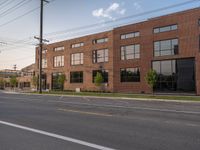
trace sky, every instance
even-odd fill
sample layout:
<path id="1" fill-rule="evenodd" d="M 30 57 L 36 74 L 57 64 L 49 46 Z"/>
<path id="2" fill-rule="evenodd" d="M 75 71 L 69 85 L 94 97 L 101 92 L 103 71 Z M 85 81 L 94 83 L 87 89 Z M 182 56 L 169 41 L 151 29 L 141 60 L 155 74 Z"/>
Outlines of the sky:
<path id="1" fill-rule="evenodd" d="M 49 3 L 45 4 L 44 9 L 44 38 L 50 41 L 50 43 L 94 33 L 110 30 L 114 27 L 139 22 L 150 18 L 184 10 L 197 7 L 200 7 L 200 0 L 129 0 L 49 0 Z M 32 37 L 39 35 L 40 5 L 40 0 L 0 0 L 0 69 L 13 69 L 13 65 L 17 65 L 17 69 L 20 69 L 35 62 L 35 48 L 38 42 Z M 127 17 L 128 16 L 132 16 L 127 19 L 118 19 Z M 161 11 L 156 11 L 161 8 L 166 8 Z M 156 10 L 152 13 L 147 13 L 152 10 Z M 184 1 L 189 3 L 183 5 Z M 92 24 L 94 26 L 87 27 Z M 177 4 L 183 4 L 181 5 L 175 5 Z M 175 6 L 173 7 L 167 7 L 169 6 Z M 140 14 L 144 13 L 144 15 Z"/>

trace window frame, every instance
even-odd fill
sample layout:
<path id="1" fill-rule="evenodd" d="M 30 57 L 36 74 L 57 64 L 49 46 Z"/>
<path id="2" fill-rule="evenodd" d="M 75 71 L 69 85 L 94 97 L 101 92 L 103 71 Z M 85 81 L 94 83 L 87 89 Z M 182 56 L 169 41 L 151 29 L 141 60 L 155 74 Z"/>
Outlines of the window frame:
<path id="1" fill-rule="evenodd" d="M 48 68 L 47 67 L 47 58 L 42 58 L 42 69 Z"/>
<path id="2" fill-rule="evenodd" d="M 107 37 L 102 38 L 95 39 L 91 42 L 94 44 L 100 44 L 105 43 L 109 41 L 109 38 Z M 97 42 L 101 40 L 104 40 L 100 42 Z"/>
<path id="3" fill-rule="evenodd" d="M 141 71 L 140 67 L 131 67 L 133 68 L 129 67 L 131 68 L 120 68 L 120 82 L 123 83 L 136 83 L 141 82 Z M 139 70 L 139 76 L 134 75 L 136 76 L 133 76 L 133 79 L 131 80 L 127 80 L 132 76 L 128 75 L 130 76 L 127 75 L 127 70 L 133 69 L 135 71 L 131 73 L 134 74 Z M 121 71 L 125 71 L 125 76 L 122 76 L 122 74 L 123 72 Z"/>
<path id="4" fill-rule="evenodd" d="M 76 48 L 83 47 L 84 46 L 84 42 L 81 42 L 77 43 L 71 44 L 71 48 Z"/>
<path id="5" fill-rule="evenodd" d="M 140 51 L 141 53 L 141 45 L 139 44 L 132 44 L 130 45 L 124 45 L 120 47 L 120 59 L 124 61 L 125 60 L 131 60 L 140 59 L 141 57 L 140 58 L 141 54 Z M 127 59 L 127 55 L 128 55 L 126 52 L 125 52 L 123 56 L 122 55 L 122 51 L 127 51 L 125 50 L 127 49 L 122 50 L 124 49 L 121 49 L 129 46 L 134 46 L 133 53 L 128 54 L 130 55 L 131 54 L 133 54 L 133 58 Z M 136 46 L 139 46 L 139 52 L 136 52 Z M 140 57 L 135 57 L 138 55 Z"/>
<path id="6" fill-rule="evenodd" d="M 98 74 L 97 73 L 97 72 L 101 73 L 101 74 L 103 78 L 103 83 L 108 83 L 109 81 L 109 74 L 108 70 L 104 69 L 102 70 L 92 70 L 92 82 L 94 83 L 95 76 L 94 73 Z M 105 78 L 104 74 L 105 76 L 107 73 L 107 77 Z"/>
<path id="7" fill-rule="evenodd" d="M 133 38 L 139 37 L 140 35 L 140 31 L 134 31 L 136 32 L 131 32 L 122 34 L 120 35 L 120 39 L 123 40 Z M 133 34 L 133 36 L 129 37 L 126 36 L 130 35 Z M 139 33 L 139 35 L 137 37 L 136 34 Z M 123 37 L 125 38 L 122 38 Z"/>
<path id="8" fill-rule="evenodd" d="M 108 48 L 104 48 L 104 49 L 93 50 L 92 53 L 92 60 L 93 64 L 100 63 L 105 63 L 109 61 L 109 49 Z M 98 57 L 97 54 L 98 56 L 98 51 L 103 51 L 103 57 Z M 103 61 L 98 61 L 98 58 L 101 59 L 103 58 Z M 106 55 L 107 52 L 107 57 Z"/>
<path id="9" fill-rule="evenodd" d="M 65 47 L 63 46 L 57 46 L 59 47 L 55 47 L 52 49 L 56 52 L 60 51 L 64 51 L 65 49 Z"/>
<path id="10" fill-rule="evenodd" d="M 70 56 L 70 65 L 73 66 L 83 65 L 84 63 L 84 53 L 83 52 L 79 52 L 77 53 L 72 53 Z M 77 56 L 75 55 L 79 55 L 79 59 L 76 60 L 75 57 Z M 77 64 L 74 62 L 77 62 L 77 61 L 81 62 Z"/>
<path id="11" fill-rule="evenodd" d="M 53 59 L 53 67 L 55 68 L 64 67 L 64 55 L 57 55 L 59 56 L 54 56 Z M 59 59 L 57 58 L 61 57 L 60 65 L 57 64 L 59 64 L 57 59 Z"/>
<path id="12" fill-rule="evenodd" d="M 153 28 L 153 34 L 161 33 L 166 32 L 178 30 L 178 24 L 171 24 L 173 25 L 168 25 L 164 26 L 156 27 Z M 170 29 L 165 31 L 161 31 L 161 29 L 169 27 Z M 173 27 L 174 27 L 176 26 L 176 27 L 174 30 Z M 159 31 L 156 31 L 157 30 Z"/>
<path id="13" fill-rule="evenodd" d="M 77 83 L 79 84 L 84 82 L 84 74 L 83 71 L 72 71 L 72 72 L 70 72 L 70 82 L 72 85 L 73 83 Z M 79 78 L 78 79 L 74 79 L 74 77 L 72 78 L 72 75 L 73 73 L 81 73 L 79 74 Z M 72 80 L 73 79 L 73 80 Z"/>
<path id="14" fill-rule="evenodd" d="M 179 53 L 179 38 L 175 37 L 177 38 L 167 39 L 155 41 L 153 43 L 153 55 L 154 57 L 167 56 L 172 56 L 180 54 Z M 171 49 L 168 49 L 161 50 L 161 42 L 165 42 L 163 41 L 170 41 L 170 45 Z M 173 47 L 172 43 L 173 45 L 173 40 L 177 40 L 177 46 L 176 44 L 177 48 Z M 169 51 L 170 50 L 170 55 L 162 55 L 161 52 L 164 52 Z M 160 43 L 158 45 L 159 49 L 157 50 L 155 50 L 156 46 L 155 47 L 155 43 Z M 160 55 L 155 55 L 155 52 L 158 52 L 159 54 Z"/>

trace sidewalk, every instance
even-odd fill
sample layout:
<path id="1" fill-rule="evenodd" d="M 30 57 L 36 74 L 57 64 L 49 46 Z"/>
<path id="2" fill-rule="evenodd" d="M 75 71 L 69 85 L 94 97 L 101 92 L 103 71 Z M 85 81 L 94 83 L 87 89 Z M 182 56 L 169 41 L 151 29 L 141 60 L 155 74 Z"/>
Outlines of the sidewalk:
<path id="1" fill-rule="evenodd" d="M 113 93 L 101 93 L 83 92 L 78 93 L 74 92 L 43 92 L 42 95 L 59 96 L 64 97 L 78 97 L 93 98 L 110 99 L 114 99 L 135 100 L 152 101 L 162 101 L 179 102 L 193 102 L 200 103 L 200 97 L 198 96 L 190 96 L 166 95 L 156 95 L 138 94 L 131 94 Z M 24 94 L 30 95 L 34 94 L 36 95 L 40 95 L 42 94 L 36 93 L 21 93 Z"/>

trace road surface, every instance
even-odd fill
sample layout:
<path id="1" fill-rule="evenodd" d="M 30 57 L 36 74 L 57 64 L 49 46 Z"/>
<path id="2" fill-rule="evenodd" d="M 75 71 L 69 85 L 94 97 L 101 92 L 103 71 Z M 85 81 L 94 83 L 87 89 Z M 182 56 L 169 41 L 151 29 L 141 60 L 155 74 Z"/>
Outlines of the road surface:
<path id="1" fill-rule="evenodd" d="M 58 96 L 36 95 L 8 94 L 0 92 L 0 150 L 96 150 L 100 149 L 105 150 L 200 150 L 200 103 L 189 103 L 167 102 L 151 101 L 123 100 L 119 99 L 113 100 L 109 99 L 81 97 L 66 97 Z"/>

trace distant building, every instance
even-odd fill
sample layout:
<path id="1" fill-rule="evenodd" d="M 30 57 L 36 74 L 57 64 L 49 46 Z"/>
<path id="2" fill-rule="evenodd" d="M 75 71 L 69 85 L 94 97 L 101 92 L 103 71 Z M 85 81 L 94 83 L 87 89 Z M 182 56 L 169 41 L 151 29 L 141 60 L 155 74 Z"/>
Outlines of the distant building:
<path id="1" fill-rule="evenodd" d="M 30 65 L 20 70 L 20 75 L 17 79 L 19 83 L 18 86 L 19 89 L 24 90 L 28 90 L 32 88 L 36 88 L 32 85 L 32 80 L 34 75 L 35 77 L 35 64 L 31 64 L 33 65 Z"/>
<path id="2" fill-rule="evenodd" d="M 12 76 L 19 76 L 20 74 L 20 70 L 15 70 L 7 69 L 3 69 L 5 70 L 0 70 L 0 77 L 5 78 L 10 78 Z"/>
<path id="3" fill-rule="evenodd" d="M 200 12 L 200 8 L 197 8 L 188 10 L 150 19 L 146 21 L 119 27 L 109 31 L 73 39 L 50 44 L 44 46 L 42 60 L 43 74 L 42 76 L 43 88 L 54 89 L 58 88 L 56 81 L 59 74 L 66 74 L 66 81 L 64 87 L 65 90 L 75 90 L 77 87 L 84 91 L 94 91 L 98 90 L 94 83 L 94 78 L 99 71 L 104 79 L 104 87 L 106 91 L 117 92 L 146 93 L 152 93 L 151 89 L 145 80 L 145 76 L 150 69 L 155 69 L 159 77 L 159 79 L 155 88 L 156 91 L 165 92 L 193 92 L 200 95 Z M 38 48 L 36 48 L 36 72 L 38 75 L 39 57 Z"/>
<path id="4" fill-rule="evenodd" d="M 31 64 L 33 65 L 30 65 L 20 70 L 10 70 L 8 69 L 0 70 L 0 78 L 4 80 L 5 84 L 4 82 L 4 89 L 10 89 L 11 87 L 10 82 L 10 78 L 14 76 L 16 77 L 18 82 L 17 85 L 17 89 L 20 90 L 30 90 L 35 87 L 32 85 L 32 81 L 33 77 L 35 74 L 35 64 Z"/>

